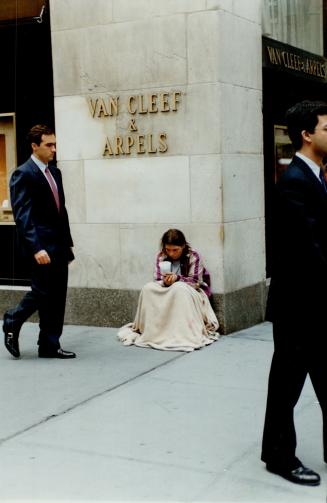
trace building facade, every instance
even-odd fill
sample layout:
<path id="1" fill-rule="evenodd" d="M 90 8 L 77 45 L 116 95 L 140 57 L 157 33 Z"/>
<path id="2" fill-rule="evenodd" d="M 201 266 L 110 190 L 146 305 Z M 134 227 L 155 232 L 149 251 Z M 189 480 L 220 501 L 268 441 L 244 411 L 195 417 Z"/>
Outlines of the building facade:
<path id="1" fill-rule="evenodd" d="M 77 260 L 71 265 L 66 321 L 70 323 L 118 326 L 133 319 L 139 292 L 143 284 L 152 279 L 155 256 L 162 233 L 172 226 L 181 229 L 189 241 L 204 257 L 212 278 L 214 302 L 223 333 L 227 333 L 263 321 L 269 272 L 269 231 L 269 195 L 276 166 L 276 144 L 283 133 L 283 113 L 294 98 L 319 97 L 325 92 L 326 72 L 322 24 L 324 7 L 320 0 L 302 3 L 311 6 L 311 29 L 303 36 L 307 24 L 299 21 L 299 12 L 282 12 L 284 2 L 276 0 L 101 0 L 51 0 L 37 3 L 36 10 L 45 6 L 42 22 L 33 21 L 22 23 L 20 30 L 44 30 L 43 56 L 38 61 L 38 71 L 51 55 L 52 68 L 45 68 L 47 83 L 42 92 L 48 104 L 43 109 L 38 90 L 28 121 L 24 107 L 14 102 L 5 109 L 0 100 L 0 114 L 14 114 L 11 131 L 15 131 L 18 159 L 27 153 L 21 145 L 23 127 L 47 119 L 56 126 L 58 165 L 62 171 Z M 14 225 L 5 220 L 0 228 L 9 243 L 7 254 L 15 258 L 13 267 L 2 272 L 1 304 L 5 310 L 9 297 L 20 295 L 25 271 L 19 271 L 20 258 L 16 254 Z M 316 62 L 315 75 L 283 66 L 282 51 L 299 66 L 305 50 L 312 65 Z M 13 31 L 18 29 L 6 22 L 0 30 Z M 285 134 L 282 155 L 290 148 Z M 14 166 L 8 166 L 4 187 Z M 310 83 L 310 96 L 306 96 L 306 82 Z M 296 31 L 290 15 L 300 26 Z M 297 96 L 290 90 L 296 82 Z M 15 92 L 25 93 L 24 85 Z M 293 43 L 298 52 L 289 50 Z"/>

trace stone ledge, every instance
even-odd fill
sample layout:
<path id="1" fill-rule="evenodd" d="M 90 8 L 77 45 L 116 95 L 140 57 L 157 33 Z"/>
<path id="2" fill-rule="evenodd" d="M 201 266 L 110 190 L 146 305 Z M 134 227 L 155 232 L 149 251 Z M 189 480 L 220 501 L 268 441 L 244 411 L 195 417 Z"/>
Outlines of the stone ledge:
<path id="1" fill-rule="evenodd" d="M 86 288 L 68 288 L 65 322 L 66 324 L 96 326 L 104 326 L 119 327 L 126 323 L 133 321 L 138 301 L 139 291 L 135 290 L 121 290 Z M 267 290 L 266 283 L 262 282 L 237 291 L 224 294 L 214 294 L 212 304 L 220 323 L 220 333 L 227 334 L 243 329 L 264 321 Z M 11 288 L 7 290 L 3 288 L 0 292 L 0 317 L 9 308 L 17 304 L 25 292 Z M 38 321 L 37 314 L 31 317 L 29 321 Z"/>

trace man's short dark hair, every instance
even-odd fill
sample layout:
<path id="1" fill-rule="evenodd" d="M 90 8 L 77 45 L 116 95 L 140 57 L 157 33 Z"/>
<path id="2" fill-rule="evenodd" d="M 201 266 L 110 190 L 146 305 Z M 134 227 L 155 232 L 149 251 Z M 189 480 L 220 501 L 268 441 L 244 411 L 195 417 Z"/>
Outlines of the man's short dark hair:
<path id="1" fill-rule="evenodd" d="M 54 133 L 53 129 L 46 125 L 34 125 L 30 130 L 27 135 L 27 140 L 30 144 L 34 143 L 38 145 L 40 145 L 40 144 L 42 140 L 42 135 L 53 135 Z"/>
<path id="2" fill-rule="evenodd" d="M 312 101 L 306 100 L 296 104 L 287 110 L 285 117 L 288 129 L 288 134 L 295 149 L 296 150 L 300 150 L 303 144 L 302 131 L 306 131 L 312 134 L 313 133 L 318 122 L 318 115 L 327 115 L 327 103 L 320 101 Z"/>

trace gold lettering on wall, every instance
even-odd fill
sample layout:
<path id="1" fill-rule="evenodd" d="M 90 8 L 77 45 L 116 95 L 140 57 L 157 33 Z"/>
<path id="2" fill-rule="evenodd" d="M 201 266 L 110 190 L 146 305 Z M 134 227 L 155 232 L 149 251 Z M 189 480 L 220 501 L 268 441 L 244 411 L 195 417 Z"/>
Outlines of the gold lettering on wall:
<path id="1" fill-rule="evenodd" d="M 139 95 L 138 98 L 138 112 L 139 114 L 143 114 L 148 112 L 147 108 L 144 105 L 144 95 Z"/>
<path id="2" fill-rule="evenodd" d="M 149 97 L 149 113 L 154 113 L 158 112 L 157 104 L 156 102 L 157 98 L 157 94 L 151 94 Z"/>
<path id="3" fill-rule="evenodd" d="M 138 135 L 137 152 L 138 154 L 142 154 L 145 153 L 144 144 L 144 135 Z"/>
<path id="4" fill-rule="evenodd" d="M 166 142 L 167 138 L 167 137 L 166 133 L 161 133 L 159 136 L 159 152 L 163 153 L 167 151 L 168 150 L 168 146 Z"/>
<path id="5" fill-rule="evenodd" d="M 124 155 L 130 155 L 132 152 L 139 155 L 148 153 L 147 154 L 163 153 L 168 150 L 167 137 L 167 133 L 161 133 L 157 135 L 150 133 L 146 135 L 138 134 L 134 136 L 129 135 L 125 136 L 115 136 L 112 141 L 107 137 L 103 154 L 104 157 L 110 157 Z"/>
<path id="6" fill-rule="evenodd" d="M 181 95 L 182 94 L 178 91 L 179 92 L 174 92 L 173 95 L 173 104 L 172 111 L 177 111 L 177 103 L 179 103 L 179 99 Z"/>
<path id="7" fill-rule="evenodd" d="M 104 149 L 103 156 L 109 155 L 113 155 L 113 153 L 109 139 L 110 138 L 106 138 L 105 148 Z"/>
<path id="8" fill-rule="evenodd" d="M 100 117 L 101 117 L 103 113 L 103 116 L 108 116 L 109 114 L 106 108 L 106 106 L 103 99 L 101 97 L 98 101 L 98 111 L 97 116 Z"/>
<path id="9" fill-rule="evenodd" d="M 147 137 L 147 149 L 148 153 L 155 153 L 157 152 L 157 148 L 153 146 L 153 136 L 152 134 L 148 134 Z"/>
<path id="10" fill-rule="evenodd" d="M 90 98 L 89 99 L 88 97 L 87 102 L 89 106 L 89 109 L 92 117 L 96 116 L 95 115 L 96 106 L 97 100 L 94 100 Z"/>
<path id="11" fill-rule="evenodd" d="M 160 107 L 161 105 L 160 111 L 163 112 L 168 112 L 170 111 L 168 99 L 169 94 L 167 93 L 160 93 Z"/>
<path id="12" fill-rule="evenodd" d="M 117 135 L 113 138 L 106 137 L 103 153 L 103 157 L 109 157 L 134 154 L 138 155 L 164 153 L 168 151 L 168 136 L 166 132 L 162 132 L 158 134 L 151 132 L 138 132 L 137 117 L 148 114 L 158 114 L 158 118 L 161 113 L 177 112 L 182 100 L 182 91 L 173 91 L 171 92 L 163 91 L 161 92 L 154 92 L 147 94 L 135 94 L 128 96 L 121 102 L 119 96 L 115 96 L 99 95 L 95 97 L 87 97 L 88 108 L 92 118 L 97 119 L 116 117 L 123 111 L 131 116 L 126 126 L 127 131 L 129 132 L 126 136 L 121 134 Z M 271 57 L 274 61 L 278 61 L 279 56 L 272 52 Z M 294 60 L 294 66 L 298 63 Z M 119 122 L 119 128 L 121 131 L 121 126 Z"/>
<path id="13" fill-rule="evenodd" d="M 137 125 L 136 127 L 135 119 L 131 119 L 129 123 L 129 129 L 132 133 L 134 130 L 134 132 L 138 130 Z"/>
<path id="14" fill-rule="evenodd" d="M 125 153 L 123 149 L 123 139 L 119 136 L 115 138 L 115 155 L 125 154 L 123 153 Z"/>
<path id="15" fill-rule="evenodd" d="M 135 96 L 130 96 L 128 99 L 128 111 L 130 114 L 134 114 L 136 113 L 135 100 Z"/>
<path id="16" fill-rule="evenodd" d="M 134 138 L 130 136 L 127 136 L 127 145 L 125 153 L 129 155 L 131 152 L 131 148 L 134 144 Z"/>
<path id="17" fill-rule="evenodd" d="M 119 97 L 110 97 L 109 100 L 109 112 L 108 112 L 110 116 L 114 115 L 118 115 L 118 101 Z"/>
<path id="18" fill-rule="evenodd" d="M 98 98 L 88 98 L 87 100 L 89 107 L 90 112 L 92 117 L 97 117 L 118 115 L 119 111 L 118 107 L 118 103 L 119 97 L 109 97 L 107 102 L 102 96 Z"/>

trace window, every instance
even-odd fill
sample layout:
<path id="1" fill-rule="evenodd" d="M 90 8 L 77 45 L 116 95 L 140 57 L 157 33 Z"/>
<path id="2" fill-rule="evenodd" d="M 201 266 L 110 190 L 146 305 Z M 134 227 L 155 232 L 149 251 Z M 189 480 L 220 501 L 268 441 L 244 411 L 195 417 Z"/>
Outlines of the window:
<path id="1" fill-rule="evenodd" d="M 263 35 L 310 52 L 320 55 L 324 55 L 323 38 L 323 0 L 263 0 Z"/>
<path id="2" fill-rule="evenodd" d="M 16 151 L 15 128 L 15 117 L 13 113 L 9 114 L 0 114 L 0 222 L 9 222 L 13 220 L 12 213 L 10 206 L 9 183 L 10 176 L 16 165 Z"/>
<path id="3" fill-rule="evenodd" d="M 291 161 L 294 154 L 294 149 L 288 135 L 286 126 L 274 125 L 274 135 L 275 157 L 275 182 L 277 182 Z"/>
<path id="4" fill-rule="evenodd" d="M 0 3 L 0 22 L 5 21 L 15 21 L 18 19 L 27 19 L 37 17 L 40 15 L 42 8 L 47 2 L 44 0 L 2 0 Z"/>

